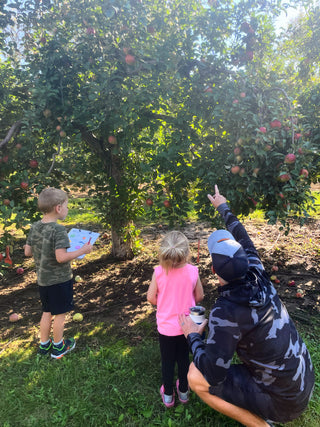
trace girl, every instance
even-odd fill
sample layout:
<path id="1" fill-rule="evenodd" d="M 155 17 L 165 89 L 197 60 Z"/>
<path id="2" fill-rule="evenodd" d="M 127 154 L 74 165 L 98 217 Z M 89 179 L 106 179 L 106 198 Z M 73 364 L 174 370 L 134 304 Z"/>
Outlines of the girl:
<path id="1" fill-rule="evenodd" d="M 189 398 L 189 390 L 187 378 L 189 366 L 189 352 L 188 345 L 179 324 L 179 314 L 189 312 L 189 308 L 200 302 L 204 297 L 202 285 L 199 276 L 197 267 L 188 263 L 190 252 L 188 240 L 184 234 L 178 231 L 172 231 L 165 236 L 160 244 L 159 257 L 160 265 L 155 267 L 151 283 L 148 290 L 147 299 L 150 303 L 157 306 L 157 314 L 156 314 L 161 356 L 163 384 L 160 389 L 160 394 L 165 407 L 172 407 L 175 402 L 175 394 L 173 388 L 173 382 L 175 363 L 177 361 L 178 371 L 178 378 L 176 382 L 176 387 L 179 400 L 183 403 L 187 403 Z"/>

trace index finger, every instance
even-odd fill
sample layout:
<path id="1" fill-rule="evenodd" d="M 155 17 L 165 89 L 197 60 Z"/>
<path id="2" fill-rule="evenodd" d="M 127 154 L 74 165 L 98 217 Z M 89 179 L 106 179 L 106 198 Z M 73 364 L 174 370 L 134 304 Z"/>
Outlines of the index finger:
<path id="1" fill-rule="evenodd" d="M 219 186 L 215 185 L 215 195 L 219 195 L 220 194 L 219 191 L 218 187 Z"/>

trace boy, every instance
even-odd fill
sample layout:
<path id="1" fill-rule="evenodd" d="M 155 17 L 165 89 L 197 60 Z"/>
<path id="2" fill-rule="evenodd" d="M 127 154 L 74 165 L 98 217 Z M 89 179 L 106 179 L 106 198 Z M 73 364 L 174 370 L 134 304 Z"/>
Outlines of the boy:
<path id="1" fill-rule="evenodd" d="M 305 410 L 311 397 L 314 385 L 314 371 L 309 353 L 264 269 L 253 243 L 242 225 L 229 209 L 225 197 L 219 194 L 218 186 L 215 186 L 215 196 L 207 196 L 223 218 L 228 230 L 217 230 L 208 238 L 208 246 L 212 259 L 213 271 L 217 274 L 219 282 L 219 296 L 210 314 L 208 339 L 205 345 L 200 336 L 207 322 L 199 326 L 193 323 L 191 319 L 182 314 L 180 316 L 181 327 L 188 340 L 195 361 L 190 366 L 188 377 L 189 385 L 201 399 L 214 409 L 232 418 L 249 427 L 261 427 L 272 425 L 272 421 L 282 423 L 295 419 Z M 232 365 L 232 358 L 235 351 L 242 363 Z"/>
<path id="2" fill-rule="evenodd" d="M 66 313 L 74 309 L 73 296 L 73 276 L 70 261 L 84 254 L 92 252 L 92 245 L 86 244 L 79 249 L 71 252 L 66 252 L 70 245 L 68 235 L 64 226 L 57 224 L 57 220 L 64 220 L 68 213 L 68 198 L 66 193 L 59 189 L 49 187 L 43 190 L 38 196 L 38 208 L 43 214 L 42 219 L 31 226 L 25 247 L 25 255 L 34 257 L 40 296 L 43 312 L 40 323 L 40 342 L 39 353 L 46 356 L 51 350 L 51 357 L 59 359 L 74 348 L 76 344 L 74 338 L 64 340 L 63 336 Z M 52 318 L 54 315 L 53 328 L 53 343 L 50 337 Z"/>

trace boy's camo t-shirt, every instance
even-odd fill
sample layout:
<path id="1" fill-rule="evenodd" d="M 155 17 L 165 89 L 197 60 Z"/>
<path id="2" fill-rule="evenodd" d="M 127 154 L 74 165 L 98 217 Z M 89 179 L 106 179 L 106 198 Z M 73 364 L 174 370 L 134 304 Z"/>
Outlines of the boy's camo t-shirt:
<path id="1" fill-rule="evenodd" d="M 56 249 L 66 248 L 70 248 L 70 241 L 65 227 L 54 222 L 46 223 L 39 221 L 32 225 L 26 243 L 31 246 L 33 255 L 35 262 L 37 274 L 37 278 L 39 286 L 48 286 L 69 281 L 72 277 L 72 271 L 70 262 L 62 263 L 58 263 L 56 259 L 55 252 Z"/>

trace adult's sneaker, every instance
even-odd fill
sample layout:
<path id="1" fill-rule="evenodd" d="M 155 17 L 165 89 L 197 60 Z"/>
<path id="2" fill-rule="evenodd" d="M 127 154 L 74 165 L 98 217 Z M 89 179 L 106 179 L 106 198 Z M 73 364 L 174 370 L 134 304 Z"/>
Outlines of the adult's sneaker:
<path id="1" fill-rule="evenodd" d="M 56 346 L 53 344 L 51 355 L 51 357 L 55 359 L 59 359 L 61 358 L 66 354 L 74 349 L 76 345 L 76 342 L 74 338 L 70 338 L 70 339 L 63 340 L 62 344 L 58 346 Z"/>

